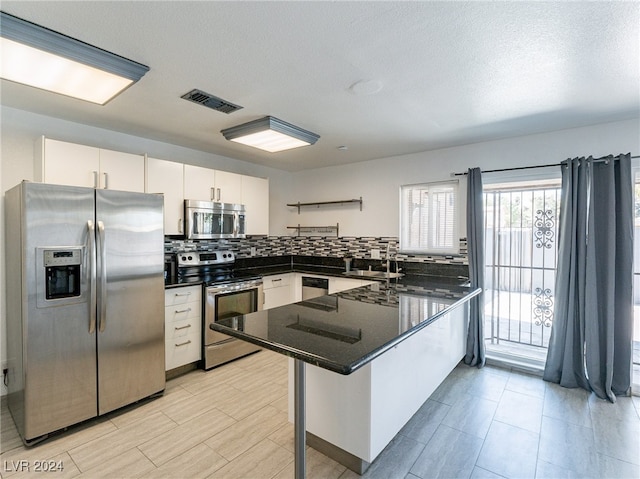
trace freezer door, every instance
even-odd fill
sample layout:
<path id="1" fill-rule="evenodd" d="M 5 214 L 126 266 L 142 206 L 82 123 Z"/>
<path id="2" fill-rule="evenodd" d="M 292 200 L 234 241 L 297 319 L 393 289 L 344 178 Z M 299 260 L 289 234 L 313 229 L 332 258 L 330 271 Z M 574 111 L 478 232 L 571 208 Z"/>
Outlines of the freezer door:
<path id="1" fill-rule="evenodd" d="M 108 190 L 96 190 L 96 214 L 98 273 L 98 316 L 97 320 L 98 338 L 98 414 L 103 414 L 163 390 L 165 386 L 164 321 L 164 263 L 163 200 L 161 195 L 123 192 Z"/>
<path id="2" fill-rule="evenodd" d="M 21 317 L 15 316 L 11 307 L 7 320 L 9 330 L 22 327 L 22 344 L 10 344 L 10 351 L 15 347 L 24 347 L 22 351 L 10 352 L 9 357 L 17 362 L 19 372 L 16 379 L 25 383 L 12 385 L 11 390 L 18 393 L 17 398 L 23 398 L 23 424 L 17 424 L 20 431 L 26 441 L 95 416 L 97 412 L 96 371 L 96 331 L 91 331 L 90 258 L 92 244 L 88 225 L 94 218 L 94 194 L 92 189 L 24 182 L 20 187 L 20 205 L 14 204 L 15 195 L 7 195 L 7 208 L 19 208 L 22 212 L 19 225 L 7 225 L 9 232 L 22 231 L 21 252 L 7 250 L 7 256 L 20 255 L 23 281 L 22 294 L 24 308 Z M 46 282 L 56 280 L 50 273 L 53 265 L 66 262 L 78 263 L 78 259 L 80 263 L 79 274 L 74 275 L 73 281 L 80 280 L 65 297 L 46 296 Z M 12 294 L 7 303 L 20 301 L 20 297 Z M 10 401 L 12 409 L 20 409 L 19 402 Z M 68 254 L 81 254 L 76 258 L 69 258 Z M 56 279 L 62 280 L 63 270 Z"/>

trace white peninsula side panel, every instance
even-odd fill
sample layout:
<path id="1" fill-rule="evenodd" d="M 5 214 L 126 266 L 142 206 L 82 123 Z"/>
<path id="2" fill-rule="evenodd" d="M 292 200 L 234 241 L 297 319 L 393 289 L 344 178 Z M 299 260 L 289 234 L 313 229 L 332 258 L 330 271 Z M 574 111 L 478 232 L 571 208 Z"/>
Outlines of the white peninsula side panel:
<path id="1" fill-rule="evenodd" d="M 432 323 L 350 375 L 342 375 L 306 363 L 306 428 L 308 432 L 362 461 L 365 469 L 382 451 L 456 366 L 465 354 L 468 319 L 468 302 L 465 301 Z M 293 423 L 293 360 L 290 358 L 289 389 L 289 420 Z"/>

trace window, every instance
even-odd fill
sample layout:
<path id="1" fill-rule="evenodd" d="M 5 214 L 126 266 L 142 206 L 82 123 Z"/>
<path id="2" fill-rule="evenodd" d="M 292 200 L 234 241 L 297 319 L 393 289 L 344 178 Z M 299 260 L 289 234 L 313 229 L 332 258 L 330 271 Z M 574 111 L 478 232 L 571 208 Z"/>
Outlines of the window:
<path id="1" fill-rule="evenodd" d="M 400 195 L 401 206 L 400 249 L 404 252 L 418 253 L 455 254 L 459 253 L 457 197 L 458 181 L 447 182 L 407 185 L 401 186 Z"/>

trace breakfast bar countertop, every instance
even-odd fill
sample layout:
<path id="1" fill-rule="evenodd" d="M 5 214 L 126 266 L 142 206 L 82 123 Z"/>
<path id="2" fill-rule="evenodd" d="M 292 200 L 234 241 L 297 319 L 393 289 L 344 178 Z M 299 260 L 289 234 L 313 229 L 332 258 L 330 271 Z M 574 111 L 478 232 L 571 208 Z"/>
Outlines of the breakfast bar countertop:
<path id="1" fill-rule="evenodd" d="M 463 307 L 466 302 L 481 292 L 452 281 L 445 281 L 441 278 L 405 278 L 381 282 L 249 314 L 230 317 L 208 325 L 212 329 L 340 374 L 348 375 L 379 356 L 457 307 Z"/>

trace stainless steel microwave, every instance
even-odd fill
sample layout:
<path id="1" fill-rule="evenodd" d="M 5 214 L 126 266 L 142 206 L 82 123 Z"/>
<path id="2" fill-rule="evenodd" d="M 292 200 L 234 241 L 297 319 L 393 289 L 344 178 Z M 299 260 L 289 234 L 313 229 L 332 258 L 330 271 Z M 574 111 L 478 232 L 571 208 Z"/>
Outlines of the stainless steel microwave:
<path id="1" fill-rule="evenodd" d="M 245 218 L 245 205 L 195 200 L 184 200 L 185 235 L 187 239 L 195 239 L 244 238 L 246 225 Z"/>

